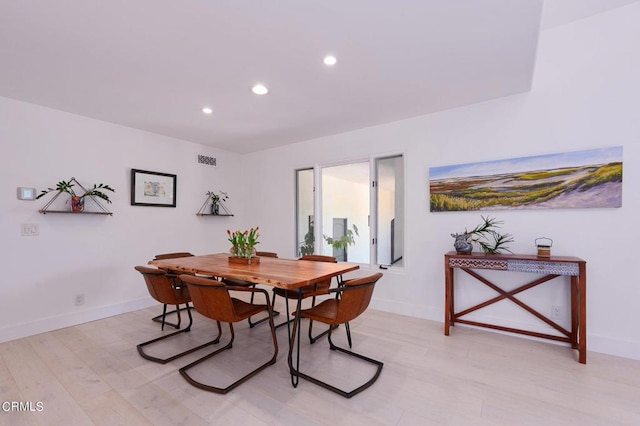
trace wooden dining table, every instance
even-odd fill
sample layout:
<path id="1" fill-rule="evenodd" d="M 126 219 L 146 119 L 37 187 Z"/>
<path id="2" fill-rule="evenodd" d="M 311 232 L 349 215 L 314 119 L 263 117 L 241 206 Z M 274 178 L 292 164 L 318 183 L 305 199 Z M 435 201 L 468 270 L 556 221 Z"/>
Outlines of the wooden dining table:
<path id="1" fill-rule="evenodd" d="M 335 263 L 264 257 L 261 257 L 259 263 L 253 263 L 249 265 L 229 262 L 229 254 L 219 253 L 213 254 L 150 261 L 148 264 L 175 272 L 207 275 L 216 277 L 233 279 L 280 288 L 287 290 L 294 290 L 359 269 L 359 265 L 346 263 Z"/>
<path id="2" fill-rule="evenodd" d="M 150 265 L 163 269 L 178 273 L 200 274 L 220 278 L 232 279 L 281 288 L 287 291 L 294 291 L 302 287 L 309 286 L 328 279 L 359 269 L 358 264 L 321 262 L 303 260 L 261 257 L 259 263 L 245 264 L 230 262 L 229 254 L 223 253 L 149 261 Z M 297 386 L 298 379 L 293 372 L 291 355 L 288 361 L 293 387 Z M 295 321 L 300 321 L 301 300 L 296 296 L 292 295 L 297 301 Z M 291 348 L 292 336 L 289 336 L 290 355 L 293 348 Z M 298 335 L 297 341 L 299 346 L 300 339 Z M 300 327 L 297 327 L 299 333 Z"/>

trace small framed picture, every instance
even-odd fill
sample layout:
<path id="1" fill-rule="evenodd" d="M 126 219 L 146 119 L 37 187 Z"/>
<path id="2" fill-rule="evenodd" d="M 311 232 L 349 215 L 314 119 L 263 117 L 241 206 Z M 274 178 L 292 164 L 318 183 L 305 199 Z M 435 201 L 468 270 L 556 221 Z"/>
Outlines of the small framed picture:
<path id="1" fill-rule="evenodd" d="M 131 169 L 131 205 L 144 206 L 171 207 L 176 207 L 177 175 L 136 169 Z"/>

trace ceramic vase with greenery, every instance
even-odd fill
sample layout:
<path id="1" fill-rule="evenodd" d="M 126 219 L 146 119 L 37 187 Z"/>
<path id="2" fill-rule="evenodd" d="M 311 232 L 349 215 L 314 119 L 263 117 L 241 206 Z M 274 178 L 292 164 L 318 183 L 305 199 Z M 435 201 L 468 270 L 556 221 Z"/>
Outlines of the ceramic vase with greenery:
<path id="1" fill-rule="evenodd" d="M 483 222 L 470 231 L 466 230 L 462 233 L 451 234 L 455 239 L 454 246 L 457 252 L 463 254 L 470 254 L 475 243 L 485 254 L 495 254 L 499 253 L 503 250 L 512 253 L 506 245 L 514 241 L 512 235 L 507 233 L 500 233 L 498 230 L 503 222 L 492 218 L 481 216 Z"/>
<path id="2" fill-rule="evenodd" d="M 55 188 L 49 188 L 43 191 L 35 198 L 38 199 L 53 191 L 58 191 L 58 193 L 67 193 L 71 198 L 71 207 L 73 212 L 80 212 L 84 210 L 84 199 L 89 196 L 101 198 L 108 203 L 112 203 L 108 195 L 103 191 L 109 191 L 114 192 L 116 191 L 107 184 L 100 183 L 87 190 L 78 184 L 84 192 L 80 195 L 73 189 L 76 185 L 73 178 L 69 181 L 62 181 L 58 182 Z"/>
<path id="3" fill-rule="evenodd" d="M 207 194 L 210 198 L 211 202 L 211 214 L 218 215 L 220 211 L 220 203 L 224 202 L 230 198 L 227 193 L 223 191 L 216 193 L 212 191 L 208 191 Z"/>

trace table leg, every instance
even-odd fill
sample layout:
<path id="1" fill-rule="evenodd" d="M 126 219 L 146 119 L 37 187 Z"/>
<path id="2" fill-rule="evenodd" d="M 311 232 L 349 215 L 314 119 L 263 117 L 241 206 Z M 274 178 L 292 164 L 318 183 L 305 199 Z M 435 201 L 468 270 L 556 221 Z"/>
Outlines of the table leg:
<path id="1" fill-rule="evenodd" d="M 572 348 L 574 349 L 578 349 L 579 343 L 578 331 L 579 329 L 579 291 L 578 280 L 579 280 L 577 276 L 571 276 L 570 288 L 571 302 L 570 300 L 571 308 L 571 336 L 570 336 Z"/>
<path id="2" fill-rule="evenodd" d="M 299 382 L 298 370 L 299 372 L 300 346 L 300 315 L 302 299 L 301 297 L 297 299 L 296 316 L 295 314 L 294 323 L 293 329 L 289 337 L 289 347 L 288 362 L 290 371 L 292 387 L 296 388 Z M 293 355 L 294 345 L 296 350 L 296 367 L 293 366 Z"/>
<path id="3" fill-rule="evenodd" d="M 581 262 L 579 269 L 578 286 L 579 308 L 578 330 L 579 334 L 578 348 L 579 354 L 579 362 L 585 364 L 586 364 L 587 353 L 587 349 L 586 341 L 587 337 L 586 326 L 587 319 L 586 310 L 587 306 L 586 299 L 586 264 Z"/>
<path id="4" fill-rule="evenodd" d="M 444 333 L 447 337 L 450 333 L 449 329 L 451 325 L 453 325 L 453 292 L 453 268 L 451 268 L 445 263 L 445 308 L 444 329 Z"/>

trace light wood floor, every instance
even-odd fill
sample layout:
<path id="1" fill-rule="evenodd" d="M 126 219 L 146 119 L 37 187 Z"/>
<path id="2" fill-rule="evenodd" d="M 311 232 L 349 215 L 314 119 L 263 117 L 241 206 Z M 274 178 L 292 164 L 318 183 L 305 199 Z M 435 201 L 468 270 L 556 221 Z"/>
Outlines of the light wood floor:
<path id="1" fill-rule="evenodd" d="M 134 425 L 143 424 L 166 425 L 328 425 L 640 425 L 640 362 L 589 352 L 587 366 L 576 362 L 577 353 L 563 346 L 455 326 L 450 337 L 443 336 L 441 323 L 369 310 L 352 325 L 354 349 L 386 363 L 378 381 L 370 388 L 348 400 L 303 380 L 297 388 L 291 387 L 286 360 L 287 327 L 277 330 L 280 348 L 277 363 L 224 396 L 193 388 L 179 374 L 177 369 L 212 349 L 206 349 L 163 366 L 138 356 L 136 344 L 161 334 L 159 325 L 149 319 L 161 310 L 157 307 L 0 344 L 0 398 L 4 404 L 0 416 L 1 425 Z M 241 369 L 269 358 L 269 332 L 266 324 L 250 329 L 243 323 L 236 325 L 236 341 L 232 350 L 211 359 L 197 373 L 216 384 L 235 374 L 243 374 Z M 338 383 L 349 384 L 371 372 L 357 361 L 328 350 L 326 339 L 310 346 L 305 338 L 302 349 L 303 367 Z M 215 323 L 196 314 L 193 330 L 154 348 L 159 353 L 212 338 Z M 6 402 L 30 402 L 35 412 L 5 412 Z M 344 331 L 337 332 L 335 342 L 344 342 Z M 230 336 L 226 328 L 223 341 Z"/>

